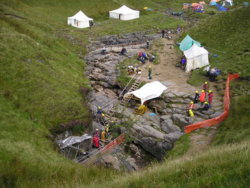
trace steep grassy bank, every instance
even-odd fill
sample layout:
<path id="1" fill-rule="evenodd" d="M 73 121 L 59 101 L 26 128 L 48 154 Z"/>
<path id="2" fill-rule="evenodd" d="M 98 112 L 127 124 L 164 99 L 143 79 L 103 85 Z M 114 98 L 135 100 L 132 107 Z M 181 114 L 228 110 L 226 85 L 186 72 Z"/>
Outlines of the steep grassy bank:
<path id="1" fill-rule="evenodd" d="M 226 121 L 222 122 L 219 129 L 214 141 L 214 145 L 237 143 L 241 141 L 250 140 L 250 128 L 249 124 L 250 118 L 249 119 L 250 109 L 250 105 L 249 107 L 250 101 L 250 95 L 245 95 L 243 96 L 235 97 L 232 101 L 231 106 L 231 110 L 229 116 Z"/>
<path id="2" fill-rule="evenodd" d="M 94 181 L 102 182 L 111 177 L 114 172 L 98 168 L 86 168 L 65 159 L 57 153 L 56 148 L 51 139 L 50 130 L 57 128 L 59 124 L 64 125 L 71 124 L 80 125 L 82 130 L 88 128 L 90 120 L 88 109 L 85 103 L 86 99 L 84 91 L 90 87 L 87 79 L 84 74 L 84 61 L 78 57 L 84 57 L 89 36 L 100 36 L 106 34 L 113 34 L 152 29 L 158 27 L 174 27 L 178 24 L 186 23 L 172 18 L 168 19 L 162 14 L 158 12 L 147 12 L 143 11 L 141 19 L 130 22 L 120 22 L 116 20 L 108 19 L 108 10 L 115 9 L 125 3 L 132 8 L 142 9 L 145 4 L 155 9 L 160 9 L 161 5 L 152 0 L 140 1 L 115 1 L 111 0 L 103 1 L 96 0 L 90 1 L 68 0 L 46 0 L 42 1 L 32 0 L 0 0 L 0 37 L 1 41 L 0 48 L 0 136 L 0 187 L 78 187 Z M 66 25 L 67 17 L 76 13 L 81 8 L 87 15 L 94 18 L 97 24 L 92 30 L 86 29 L 76 29 Z M 157 22 L 159 18 L 163 21 Z"/>
<path id="3" fill-rule="evenodd" d="M 121 178 L 117 172 L 92 167 L 86 168 L 65 159 L 57 153 L 56 148 L 50 138 L 50 130 L 60 124 L 67 124 L 74 120 L 86 128 L 89 122 L 88 110 L 85 104 L 86 99 L 84 93 L 80 92 L 80 88 L 89 88 L 89 84 L 84 74 L 84 63 L 81 58 L 86 52 L 85 46 L 88 42 L 88 35 L 97 36 L 108 34 L 122 33 L 156 28 L 174 27 L 178 24 L 185 24 L 185 22 L 167 17 L 159 12 L 149 12 L 143 11 L 141 19 L 130 22 L 119 22 L 115 20 L 106 20 L 108 10 L 117 8 L 122 4 L 126 4 L 132 8 L 137 8 L 141 9 L 145 6 L 151 7 L 155 10 L 164 10 L 168 2 L 161 0 L 140 0 L 122 1 L 108 0 L 104 1 L 98 0 L 85 1 L 81 0 L 46 0 L 42 1 L 32 0 L 0 0 L 0 36 L 1 40 L 0 49 L 0 147 L 0 187 L 85 187 L 93 182 L 100 185 L 106 181 Z M 179 167 L 184 170 L 178 173 L 178 168 L 167 167 L 166 171 L 177 171 L 167 176 L 183 185 L 187 180 L 194 179 L 199 183 L 198 177 L 204 182 L 212 183 L 217 178 L 212 177 L 207 181 L 202 179 L 207 177 L 202 176 L 203 159 L 207 157 L 208 161 L 204 166 L 206 170 L 215 161 L 215 169 L 211 173 L 222 173 L 226 177 L 219 176 L 219 183 L 214 185 L 223 185 L 228 181 L 235 185 L 236 179 L 230 180 L 231 175 L 236 178 L 244 185 L 249 180 L 245 178 L 247 166 L 249 151 L 243 144 L 237 150 L 235 145 L 231 151 L 225 146 L 225 155 L 233 155 L 230 164 L 227 159 L 224 164 L 216 150 L 214 150 L 214 158 L 205 155 L 198 160 L 197 165 L 192 166 L 190 161 Z M 76 13 L 80 8 L 89 16 L 94 18 L 98 24 L 90 30 L 86 29 L 81 30 L 66 26 L 66 18 Z M 150 173 L 143 181 L 149 185 L 156 185 L 158 180 L 160 186 L 164 186 L 163 176 L 156 177 L 152 182 L 147 182 L 153 177 Z M 134 179 L 129 177 L 130 181 L 122 178 L 119 185 L 123 186 L 124 181 L 132 182 L 131 185 L 141 185 L 142 181 L 133 183 Z M 228 166 L 236 170 L 231 173 L 222 169 Z M 153 171 L 158 174 L 165 171 L 159 171 L 162 167 L 156 166 Z M 237 166 L 237 159 L 242 165 Z M 190 172 L 193 176 L 185 176 Z M 206 185 L 193 183 L 195 185 Z"/>
<path id="4" fill-rule="evenodd" d="M 224 13 L 220 13 L 211 17 L 207 18 L 206 21 L 202 22 L 194 27 L 186 33 L 183 34 L 183 36 L 188 33 L 196 40 L 201 42 L 204 47 L 210 52 L 210 60 L 212 67 L 216 67 L 222 70 L 225 75 L 229 72 L 235 72 L 240 73 L 241 77 L 246 77 L 250 76 L 250 67 L 248 62 L 250 62 L 250 51 L 249 47 L 250 39 L 250 23 L 248 20 L 250 19 L 249 10 L 250 12 L 250 7 L 243 7 Z M 198 70 L 193 72 L 190 83 L 198 85 L 203 81 L 202 74 L 203 74 L 201 70 Z"/>
<path id="5" fill-rule="evenodd" d="M 230 145 L 224 145 L 220 147 L 216 147 L 206 152 L 197 154 L 197 156 L 191 158 L 185 159 L 182 158 L 171 161 L 167 161 L 160 165 L 156 165 L 144 171 L 135 173 L 118 178 L 120 179 L 115 178 L 110 182 L 99 185 L 94 185 L 90 187 L 146 187 L 188 187 L 192 188 L 205 187 L 248 187 L 250 182 L 249 173 L 250 151 L 249 142 L 244 142 L 240 144 Z"/>
<path id="6" fill-rule="evenodd" d="M 23 188 L 32 187 L 76 187 L 87 183 L 91 183 L 96 178 L 97 174 L 101 181 L 111 176 L 114 172 L 100 168 L 84 168 L 73 162 L 67 160 L 54 150 L 55 148 L 52 143 L 47 137 L 48 133 L 48 129 L 44 125 L 37 123 L 31 121 L 28 113 L 23 112 L 17 109 L 17 107 L 0 95 L 0 125 L 1 129 L 0 134 L 0 187 L 4 188 L 5 187 L 25 187 Z"/>

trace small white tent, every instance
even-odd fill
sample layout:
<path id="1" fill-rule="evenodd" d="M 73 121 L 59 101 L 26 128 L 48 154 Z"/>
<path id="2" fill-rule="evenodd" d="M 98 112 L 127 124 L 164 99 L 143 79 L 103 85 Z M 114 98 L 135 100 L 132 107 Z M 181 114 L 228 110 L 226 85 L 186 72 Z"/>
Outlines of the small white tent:
<path id="1" fill-rule="evenodd" d="M 146 101 L 151 99 L 159 97 L 163 92 L 163 91 L 167 89 L 167 87 L 162 84 L 158 81 L 156 81 L 146 84 L 139 89 L 132 92 L 127 93 L 126 95 L 132 94 L 138 98 L 142 99 L 141 100 L 141 104 L 142 104 Z"/>
<path id="2" fill-rule="evenodd" d="M 134 19 L 139 18 L 140 11 L 136 10 L 133 10 L 124 5 L 118 9 L 110 11 L 109 12 L 109 17 L 112 18 L 118 19 L 121 20 L 130 20 Z"/>
<path id="3" fill-rule="evenodd" d="M 193 44 L 193 46 L 189 49 L 185 51 L 184 50 L 184 54 L 187 60 L 186 66 L 186 70 L 184 71 L 188 72 L 194 69 L 198 68 L 203 67 L 209 64 L 208 55 L 208 51 L 202 47 L 200 47 L 195 44 Z"/>
<path id="4" fill-rule="evenodd" d="M 68 23 L 67 21 L 68 25 L 74 26 L 72 27 L 83 28 L 90 27 L 93 23 L 93 19 L 88 17 L 81 11 L 78 12 L 78 13 L 71 17 L 68 17 Z"/>
<path id="5" fill-rule="evenodd" d="M 225 0 L 222 5 L 223 6 L 228 6 L 226 5 L 233 6 L 233 0 Z"/>

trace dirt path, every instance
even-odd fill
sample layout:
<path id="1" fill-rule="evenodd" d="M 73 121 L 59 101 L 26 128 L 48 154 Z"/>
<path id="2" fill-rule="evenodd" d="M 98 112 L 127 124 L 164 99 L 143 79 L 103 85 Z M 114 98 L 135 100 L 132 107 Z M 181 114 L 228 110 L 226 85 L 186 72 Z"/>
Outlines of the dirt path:
<path id="1" fill-rule="evenodd" d="M 176 66 L 176 62 L 177 64 L 180 60 L 174 48 L 174 40 L 169 40 L 165 38 L 159 40 L 160 45 L 161 46 L 156 49 L 160 55 L 159 56 L 159 64 L 156 65 L 148 62 L 144 65 L 142 67 L 142 74 L 143 80 L 148 82 L 155 81 L 160 81 L 165 83 L 168 88 L 168 90 L 172 90 L 189 93 L 192 93 L 199 88 L 197 88 L 187 84 L 188 76 L 189 78 L 190 73 L 185 73 L 181 68 L 177 67 Z M 152 80 L 148 80 L 148 66 L 151 65 L 152 67 Z"/>
<path id="2" fill-rule="evenodd" d="M 213 140 L 213 139 L 216 134 L 218 126 L 211 126 L 213 127 L 199 129 L 190 134 L 190 146 L 188 150 L 184 155 L 183 157 L 186 157 L 195 155 L 199 152 L 203 151 L 209 148 L 210 145 Z"/>

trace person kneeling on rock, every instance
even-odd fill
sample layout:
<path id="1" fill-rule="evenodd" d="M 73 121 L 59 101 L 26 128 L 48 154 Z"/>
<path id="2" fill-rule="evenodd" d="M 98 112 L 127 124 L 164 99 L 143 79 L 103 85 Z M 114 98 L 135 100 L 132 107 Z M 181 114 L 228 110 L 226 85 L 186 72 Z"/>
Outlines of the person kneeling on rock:
<path id="1" fill-rule="evenodd" d="M 206 111 L 209 110 L 210 106 L 208 102 L 207 101 L 204 103 L 204 107 L 201 109 Z"/>
<path id="2" fill-rule="evenodd" d="M 120 55 L 126 55 L 127 51 L 126 48 L 123 47 L 120 53 Z"/>
<path id="3" fill-rule="evenodd" d="M 194 117 L 194 113 L 192 109 L 189 109 L 188 112 L 189 117 Z"/>

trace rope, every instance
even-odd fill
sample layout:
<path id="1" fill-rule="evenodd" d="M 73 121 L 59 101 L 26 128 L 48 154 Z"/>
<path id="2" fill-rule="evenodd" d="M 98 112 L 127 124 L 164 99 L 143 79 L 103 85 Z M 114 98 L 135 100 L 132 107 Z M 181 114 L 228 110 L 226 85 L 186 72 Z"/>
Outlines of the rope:
<path id="1" fill-rule="evenodd" d="M 220 52 L 226 54 L 226 52 L 220 51 L 209 47 L 205 46 L 206 48 Z"/>

